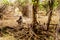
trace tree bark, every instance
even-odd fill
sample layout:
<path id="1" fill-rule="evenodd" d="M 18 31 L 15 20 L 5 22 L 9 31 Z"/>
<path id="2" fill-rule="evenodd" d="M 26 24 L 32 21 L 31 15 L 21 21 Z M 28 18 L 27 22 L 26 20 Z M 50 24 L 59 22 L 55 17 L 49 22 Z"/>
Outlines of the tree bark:
<path id="1" fill-rule="evenodd" d="M 33 6 L 33 27 L 32 28 L 34 32 L 36 34 L 37 30 L 36 32 L 37 22 L 36 15 L 38 12 L 38 6 L 39 0 L 34 0 L 33 3 L 34 1 Z M 35 2 L 36 2 L 36 3 L 35 4 Z M 35 35 L 35 36 L 36 36 L 36 35 Z"/>
<path id="2" fill-rule="evenodd" d="M 47 26 L 47 29 L 49 29 L 49 27 L 52 15 L 53 9 L 54 0 L 50 0 L 48 1 L 49 7 L 49 11 L 50 9 L 49 14 Z"/>
<path id="3" fill-rule="evenodd" d="M 37 21 L 36 19 L 36 15 L 38 12 L 38 6 L 39 0 L 34 0 L 34 2 L 37 2 L 33 4 L 33 24 L 34 28 L 36 25 L 35 25 Z"/>

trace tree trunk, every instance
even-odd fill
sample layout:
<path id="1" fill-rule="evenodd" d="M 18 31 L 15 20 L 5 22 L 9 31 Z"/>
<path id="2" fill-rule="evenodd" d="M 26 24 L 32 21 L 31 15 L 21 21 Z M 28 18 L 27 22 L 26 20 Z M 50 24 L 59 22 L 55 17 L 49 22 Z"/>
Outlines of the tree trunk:
<path id="1" fill-rule="evenodd" d="M 33 6 L 33 27 L 32 28 L 35 35 L 36 37 L 36 33 L 37 31 L 36 32 L 37 22 L 36 15 L 38 12 L 38 8 L 39 0 L 34 0 L 33 3 L 34 1 Z M 36 2 L 36 3 L 35 4 L 35 2 Z"/>
<path id="2" fill-rule="evenodd" d="M 34 2 L 37 2 L 33 4 L 33 24 L 34 28 L 36 25 L 35 25 L 37 21 L 36 19 L 36 15 L 38 11 L 38 4 L 39 0 L 34 0 Z"/>
<path id="3" fill-rule="evenodd" d="M 51 26 L 50 26 L 51 19 L 53 14 L 52 13 L 53 13 L 53 5 L 54 5 L 54 2 L 55 0 L 49 0 L 48 3 L 49 4 L 49 9 L 50 11 L 49 10 L 48 23 L 47 23 L 47 32 L 52 33 L 52 35 L 50 34 L 51 35 L 51 38 L 48 39 L 55 40 L 56 37 L 55 37 L 56 35 L 54 35 L 56 33 L 56 29 L 54 28 L 56 25 L 53 25 L 53 28 L 50 28 Z M 49 30 L 51 31 L 51 30 L 54 30 L 52 32 L 49 32 Z M 50 36 L 49 36 L 50 37 Z M 52 37 L 53 36 L 53 37 Z"/>
<path id="4" fill-rule="evenodd" d="M 49 14 L 47 26 L 47 29 L 49 29 L 49 27 L 52 15 L 53 9 L 54 0 L 49 0 L 48 5 L 49 3 L 49 11 L 50 9 Z"/>

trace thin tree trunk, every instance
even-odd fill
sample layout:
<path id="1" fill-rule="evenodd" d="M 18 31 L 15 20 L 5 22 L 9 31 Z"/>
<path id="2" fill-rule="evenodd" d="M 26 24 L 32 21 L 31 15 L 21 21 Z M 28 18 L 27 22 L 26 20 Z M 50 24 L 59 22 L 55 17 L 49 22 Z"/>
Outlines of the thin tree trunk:
<path id="1" fill-rule="evenodd" d="M 49 11 L 50 9 L 49 14 L 47 26 L 47 32 L 49 32 L 50 27 L 49 29 L 51 20 L 52 16 L 53 10 L 54 1 L 56 0 L 49 0 L 48 5 L 49 3 Z M 56 32 L 55 33 L 56 29 L 55 30 L 53 25 L 53 31 L 49 33 L 55 34 Z M 56 36 L 57 35 L 50 35 L 53 36 L 52 39 L 53 40 L 55 40 Z M 50 37 L 49 39 L 51 39 Z M 50 31 L 51 31 L 51 30 L 50 29 Z"/>
<path id="2" fill-rule="evenodd" d="M 52 15 L 53 8 L 54 0 L 49 0 L 48 5 L 49 3 L 49 11 L 50 9 L 49 14 L 47 26 L 47 29 L 49 29 L 49 27 Z"/>
<path id="3" fill-rule="evenodd" d="M 36 26 L 37 22 L 36 15 L 38 11 L 38 4 L 39 0 L 34 0 L 33 9 L 33 29 L 34 33 L 36 33 L 36 29 L 37 25 Z M 35 2 L 36 2 L 36 3 L 35 4 Z M 36 36 L 36 35 L 35 34 L 35 36 Z"/>
<path id="4" fill-rule="evenodd" d="M 34 0 L 34 2 L 37 2 L 33 4 L 33 25 L 34 27 L 37 21 L 36 18 L 36 15 L 38 11 L 38 4 L 39 0 Z"/>

